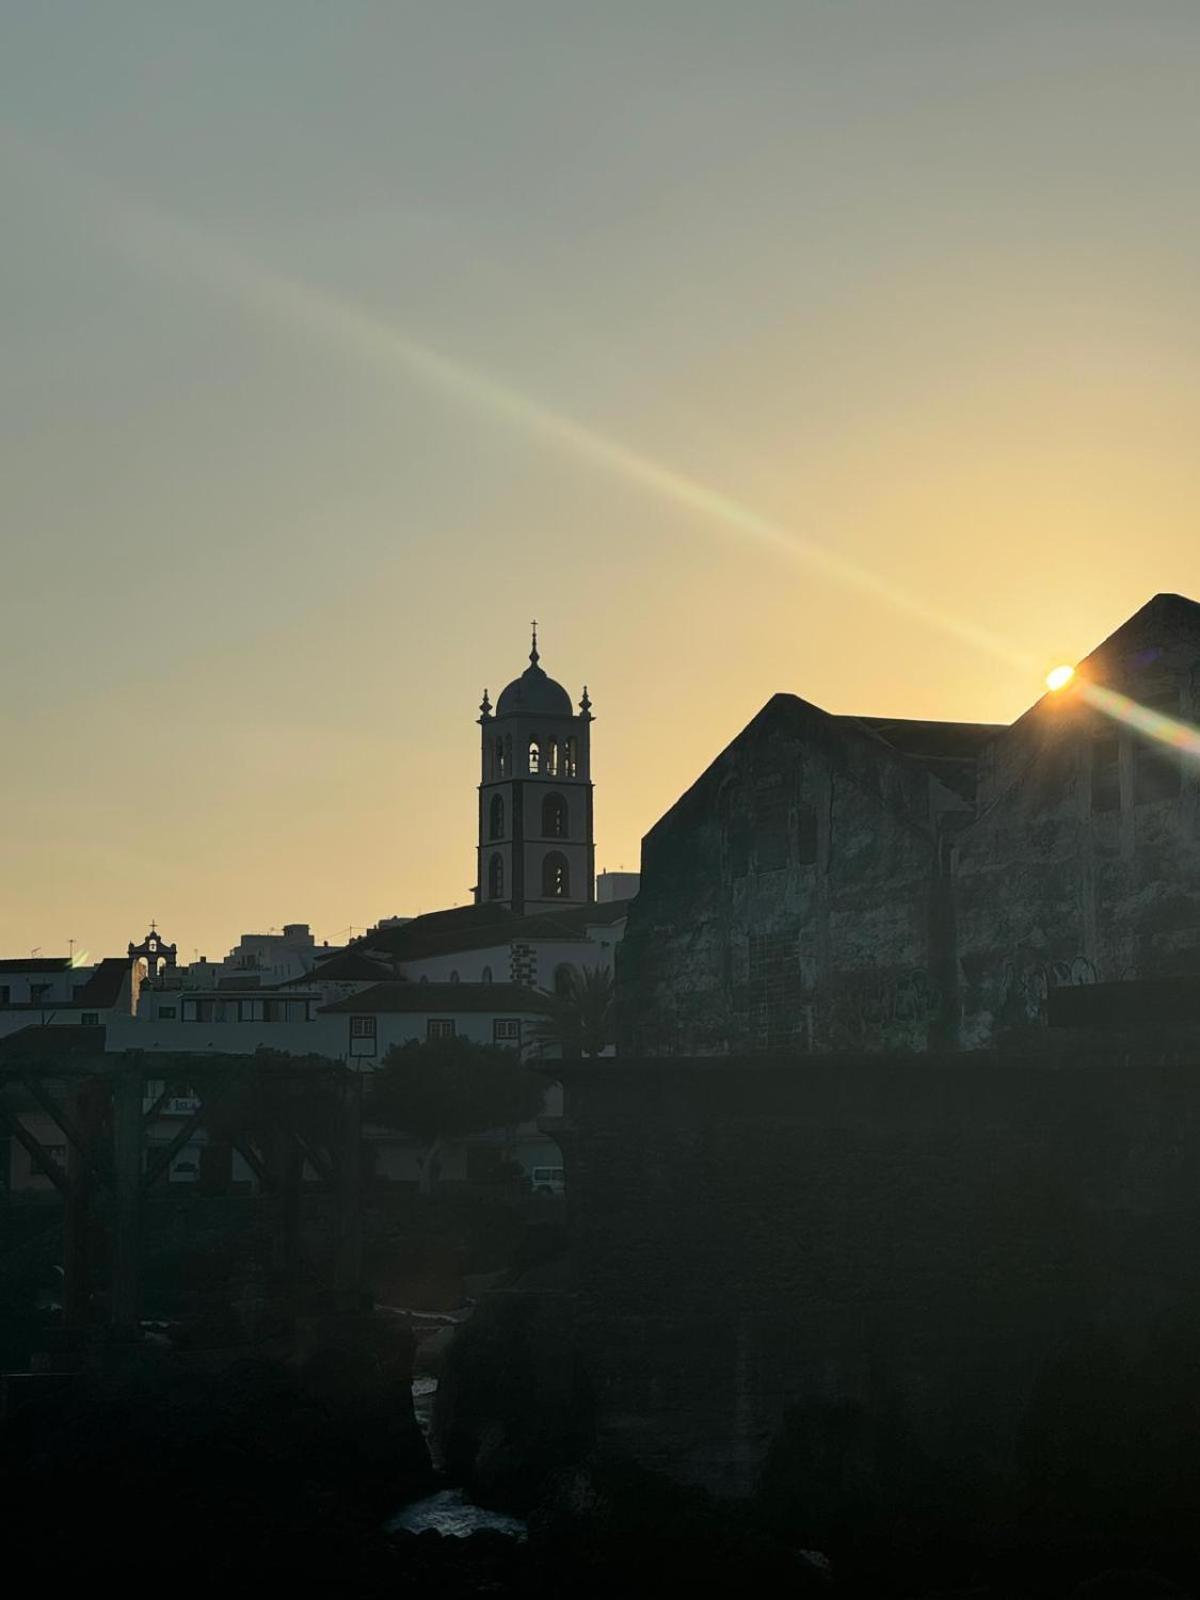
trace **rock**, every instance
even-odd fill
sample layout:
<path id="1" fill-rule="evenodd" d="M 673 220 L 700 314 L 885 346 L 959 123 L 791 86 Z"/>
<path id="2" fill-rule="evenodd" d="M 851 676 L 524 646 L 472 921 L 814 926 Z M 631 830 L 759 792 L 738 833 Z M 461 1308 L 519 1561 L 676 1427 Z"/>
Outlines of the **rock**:
<path id="1" fill-rule="evenodd" d="M 532 1294 L 517 1290 L 490 1295 L 458 1333 L 445 1354 L 432 1422 L 435 1444 L 450 1482 L 463 1485 L 479 1503 L 522 1516 L 536 1502 L 548 1477 L 581 1459 L 591 1447 L 593 1430 L 591 1392 L 574 1348 L 568 1299 L 559 1293 Z"/>

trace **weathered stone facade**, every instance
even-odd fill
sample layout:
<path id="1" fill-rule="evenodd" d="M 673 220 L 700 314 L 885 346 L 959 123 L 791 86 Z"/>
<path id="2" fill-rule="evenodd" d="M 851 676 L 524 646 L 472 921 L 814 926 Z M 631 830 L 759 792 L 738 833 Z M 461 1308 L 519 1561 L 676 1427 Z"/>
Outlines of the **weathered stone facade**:
<path id="1" fill-rule="evenodd" d="M 618 965 L 622 1050 L 642 1055 L 911 1050 L 986 1047 L 1045 1020 L 1047 995 L 1065 985 L 1200 973 L 1200 768 L 1142 738 L 1070 691 L 1046 697 L 1010 727 L 834 717 L 792 695 L 776 695 L 644 839 L 641 892 L 633 903 Z M 1079 667 L 1080 677 L 1192 722 L 1200 720 L 1200 605 L 1163 594 L 1150 602 Z"/>

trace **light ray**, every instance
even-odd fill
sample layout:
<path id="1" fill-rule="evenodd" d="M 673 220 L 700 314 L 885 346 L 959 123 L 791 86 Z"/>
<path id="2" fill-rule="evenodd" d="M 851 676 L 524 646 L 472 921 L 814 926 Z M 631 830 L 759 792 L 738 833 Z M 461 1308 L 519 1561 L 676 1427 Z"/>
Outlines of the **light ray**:
<path id="1" fill-rule="evenodd" d="M 1154 710 L 1113 689 L 1082 677 L 1078 679 L 1078 694 L 1087 703 L 1141 736 L 1165 745 L 1180 753 L 1185 759 L 1200 763 L 1200 730 L 1188 723 Z"/>
<path id="2" fill-rule="evenodd" d="M 145 264 L 197 280 L 399 378 L 418 380 L 533 437 L 547 441 L 699 517 L 737 539 L 753 543 L 858 591 L 1026 674 L 1038 671 L 1035 660 L 992 631 L 935 607 L 870 568 L 837 554 L 830 546 L 760 513 L 730 494 L 583 423 L 492 376 L 433 349 L 390 324 L 300 280 L 274 272 L 235 250 L 213 233 L 164 214 L 65 168 L 61 162 L 21 145 L 26 157 L 34 156 L 104 218 L 114 246 Z"/>

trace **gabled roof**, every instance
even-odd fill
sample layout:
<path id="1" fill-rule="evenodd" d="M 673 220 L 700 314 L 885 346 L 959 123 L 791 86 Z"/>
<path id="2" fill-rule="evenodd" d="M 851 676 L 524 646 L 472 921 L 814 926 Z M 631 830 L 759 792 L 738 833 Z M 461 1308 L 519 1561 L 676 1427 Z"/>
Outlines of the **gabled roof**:
<path id="1" fill-rule="evenodd" d="M 451 1014 L 456 1013 L 516 1014 L 545 1013 L 552 1009 L 552 1001 L 543 993 L 515 984 L 436 983 L 394 981 L 378 984 L 357 994 L 319 1008 L 320 1014 L 357 1013 Z"/>
<path id="2" fill-rule="evenodd" d="M 103 958 L 79 990 L 75 994 L 73 1003 L 85 1009 L 107 1009 L 117 1003 L 129 969 L 128 957 Z"/>
<path id="3" fill-rule="evenodd" d="M 130 966 L 126 957 L 104 958 L 90 973 L 86 980 L 73 991 L 69 999 L 55 999 L 10 1003 L 5 1009 L 9 1011 L 62 1012 L 82 1010 L 109 1010 L 119 999 Z M 39 966 L 34 971 L 50 970 Z"/>
<path id="4" fill-rule="evenodd" d="M 396 978 L 392 964 L 374 958 L 363 949 L 353 948 L 339 952 L 327 960 L 318 964 L 312 971 L 286 981 L 281 987 L 304 985 L 326 982 L 375 982 Z"/>
<path id="5" fill-rule="evenodd" d="M 514 942 L 584 942 L 588 925 L 607 926 L 623 919 L 627 912 L 627 900 L 568 907 L 560 911 L 521 915 L 504 906 L 485 903 L 425 914 L 399 926 L 371 930 L 350 948 L 373 954 L 385 954 L 400 962 L 508 945 Z"/>

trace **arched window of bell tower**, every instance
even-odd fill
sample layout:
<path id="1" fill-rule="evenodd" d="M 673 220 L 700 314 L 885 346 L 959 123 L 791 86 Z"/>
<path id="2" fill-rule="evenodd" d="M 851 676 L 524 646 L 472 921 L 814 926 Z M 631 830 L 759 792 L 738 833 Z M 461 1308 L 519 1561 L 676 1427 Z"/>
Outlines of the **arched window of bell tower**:
<path id="1" fill-rule="evenodd" d="M 494 795 L 490 804 L 489 827 L 489 837 L 494 840 L 503 838 L 505 826 L 505 811 L 503 798 L 499 795 Z"/>
<path id="2" fill-rule="evenodd" d="M 495 853 L 490 857 L 489 868 L 489 899 L 498 899 L 502 897 L 504 892 L 504 867 L 502 855 Z"/>
<path id="3" fill-rule="evenodd" d="M 559 852 L 551 852 L 544 858 L 542 876 L 542 892 L 544 898 L 567 898 L 570 893 L 570 882 L 568 862 Z"/>
<path id="4" fill-rule="evenodd" d="M 542 808 L 542 835 L 547 838 L 566 838 L 568 830 L 568 816 L 566 803 L 562 795 L 552 792 L 544 798 Z"/>
<path id="5" fill-rule="evenodd" d="M 507 764 L 503 737 L 497 737 L 494 744 L 493 758 L 495 775 L 502 778 L 507 776 Z"/>
<path id="6" fill-rule="evenodd" d="M 578 776 L 578 749 L 576 737 L 572 736 L 566 740 L 563 758 L 563 775 L 569 778 L 574 778 Z"/>
<path id="7" fill-rule="evenodd" d="M 551 740 L 546 744 L 544 767 L 547 774 L 551 776 L 557 776 L 559 771 L 559 744 L 557 740 Z"/>
<path id="8" fill-rule="evenodd" d="M 528 753 L 528 770 L 530 774 L 539 774 L 542 766 L 541 748 L 537 740 L 533 739 L 529 742 Z"/>

